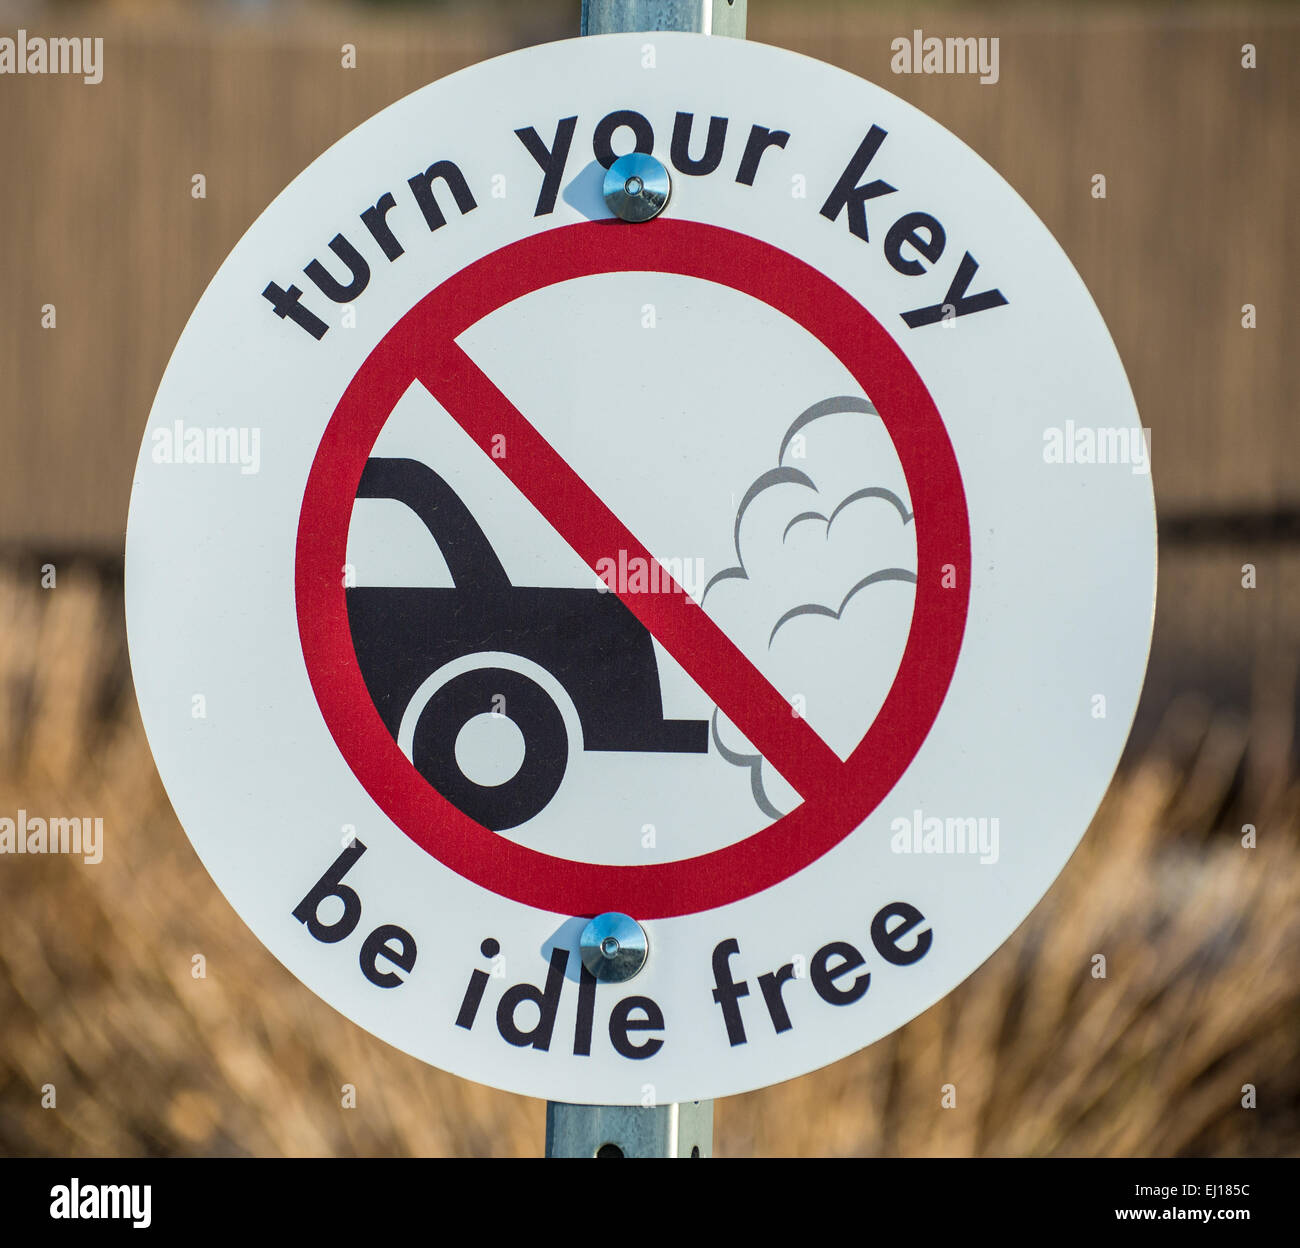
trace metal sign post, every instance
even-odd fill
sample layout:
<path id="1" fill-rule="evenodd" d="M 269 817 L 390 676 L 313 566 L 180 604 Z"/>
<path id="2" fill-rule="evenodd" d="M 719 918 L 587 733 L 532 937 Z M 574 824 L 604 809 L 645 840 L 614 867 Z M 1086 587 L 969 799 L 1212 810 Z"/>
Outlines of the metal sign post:
<path id="1" fill-rule="evenodd" d="M 546 1157 L 711 1157 L 713 1134 L 713 1102 L 709 1100 L 681 1104 L 638 1106 L 608 1106 L 547 1102 Z M 582 36 L 648 31 L 674 31 L 745 38 L 748 0 L 582 0 L 581 29 Z M 643 198 L 641 170 L 611 168 L 620 186 L 607 188 L 607 198 L 618 215 L 629 221 L 649 219 L 650 213 L 635 215 L 635 203 Z M 628 206 L 623 203 L 634 183 L 637 190 Z M 598 978 L 607 978 L 593 967 Z"/>
<path id="2" fill-rule="evenodd" d="M 707 1157 L 712 1155 L 713 1125 L 713 1101 L 706 1101 L 650 1107 L 580 1105 L 548 1101 L 546 1125 L 546 1157 Z"/>
<path id="3" fill-rule="evenodd" d="M 581 35 L 593 35 L 650 31 L 678 31 L 744 38 L 746 33 L 747 0 L 582 0 Z"/>

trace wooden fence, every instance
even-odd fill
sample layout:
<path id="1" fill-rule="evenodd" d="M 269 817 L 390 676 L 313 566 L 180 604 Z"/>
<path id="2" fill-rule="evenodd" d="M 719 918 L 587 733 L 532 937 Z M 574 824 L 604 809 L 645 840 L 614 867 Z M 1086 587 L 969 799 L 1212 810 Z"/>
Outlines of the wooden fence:
<path id="1" fill-rule="evenodd" d="M 1300 355 L 1288 330 L 1293 277 L 1300 268 L 1300 168 L 1293 156 L 1300 112 L 1294 67 L 1300 59 L 1300 18 L 1278 5 L 1210 13 L 1199 7 L 978 14 L 965 7 L 890 12 L 873 5 L 801 6 L 752 0 L 750 36 L 837 63 L 904 96 L 957 133 L 1001 171 L 1056 234 L 1084 277 L 1112 330 L 1153 441 L 1154 477 L 1165 533 L 1158 652 L 1177 665 L 1209 655 L 1240 684 L 1245 654 L 1293 647 L 1300 632 L 1300 555 L 1293 518 L 1300 501 Z M 153 393 L 182 326 L 217 266 L 264 205 L 327 145 L 384 105 L 438 76 L 516 46 L 573 33 L 577 6 L 477 5 L 394 19 L 369 10 L 296 10 L 293 20 L 222 22 L 198 17 L 115 18 L 100 9 L 46 9 L 61 30 L 104 36 L 104 80 L 96 87 L 57 77 L 0 78 L 0 255 L 0 421 L 6 465 L 0 497 L 0 538 L 10 548 L 120 553 L 133 466 Z M 890 41 L 917 28 L 939 34 L 999 37 L 999 78 L 892 74 Z M 1238 512 L 1237 527 L 1184 525 L 1181 518 Z M 1241 590 L 1241 564 L 1257 564 L 1258 589 Z M 193 174 L 206 176 L 207 199 L 191 198 Z M 342 68 L 342 44 L 356 45 L 356 69 Z M 1258 68 L 1242 68 L 1243 44 L 1255 45 Z M 1243 304 L 1255 305 L 1257 329 L 1242 328 Z M 1095 173 L 1107 176 L 1106 199 L 1092 197 Z M 44 305 L 55 305 L 56 329 L 41 328 Z"/>

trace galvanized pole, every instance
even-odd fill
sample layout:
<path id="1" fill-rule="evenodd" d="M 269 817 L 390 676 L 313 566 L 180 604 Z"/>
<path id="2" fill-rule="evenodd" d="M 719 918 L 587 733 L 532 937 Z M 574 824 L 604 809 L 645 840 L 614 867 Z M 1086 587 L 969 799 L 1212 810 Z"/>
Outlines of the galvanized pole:
<path id="1" fill-rule="evenodd" d="M 713 1101 L 706 1101 L 650 1107 L 579 1105 L 548 1101 L 546 1124 L 546 1157 L 708 1157 L 712 1155 L 713 1125 Z"/>
<path id="2" fill-rule="evenodd" d="M 745 38 L 747 0 L 582 0 L 581 35 L 660 31 L 678 31 Z"/>
<path id="3" fill-rule="evenodd" d="M 643 1106 L 605 1106 L 547 1102 L 546 1157 L 711 1157 L 713 1136 L 713 1103 L 709 1099 L 692 1103 Z M 581 35 L 675 31 L 745 38 L 748 0 L 582 0 Z M 641 179 L 634 174 L 629 185 L 641 186 Z M 629 221 L 646 218 L 618 212 Z"/>

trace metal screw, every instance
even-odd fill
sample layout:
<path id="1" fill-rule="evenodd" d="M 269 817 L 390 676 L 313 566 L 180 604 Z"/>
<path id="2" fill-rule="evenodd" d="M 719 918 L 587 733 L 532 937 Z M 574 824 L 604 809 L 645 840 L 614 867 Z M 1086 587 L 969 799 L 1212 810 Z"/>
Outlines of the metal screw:
<path id="1" fill-rule="evenodd" d="M 594 917 L 586 926 L 580 936 L 580 955 L 585 967 L 600 981 L 618 983 L 631 979 L 643 968 L 648 955 L 648 940 L 642 926 L 625 914 L 610 912 Z"/>
<path id="2" fill-rule="evenodd" d="M 607 205 L 614 214 L 623 220 L 635 223 L 645 222 L 660 214 L 668 201 L 671 185 L 667 169 L 659 160 L 648 154 L 634 152 L 616 159 L 606 172 L 603 184 L 603 192 Z"/>

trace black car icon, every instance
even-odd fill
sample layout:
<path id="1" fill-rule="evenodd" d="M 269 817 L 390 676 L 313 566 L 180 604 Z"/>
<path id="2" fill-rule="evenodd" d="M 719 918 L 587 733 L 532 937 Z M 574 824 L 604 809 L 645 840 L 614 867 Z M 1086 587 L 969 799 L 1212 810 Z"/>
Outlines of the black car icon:
<path id="1" fill-rule="evenodd" d="M 414 459 L 370 457 L 363 472 L 357 498 L 399 500 L 417 516 L 439 547 L 455 587 L 350 587 L 346 592 L 351 634 L 362 677 L 390 735 L 396 740 L 408 705 L 429 676 L 455 660 L 483 653 L 485 664 L 461 671 L 436 688 L 416 721 L 410 757 L 418 772 L 452 804 L 491 830 L 509 829 L 531 819 L 553 799 L 565 774 L 570 747 L 565 719 L 551 694 L 535 679 L 487 657 L 489 652 L 507 653 L 540 665 L 560 683 L 577 710 L 584 750 L 704 754 L 708 748 L 708 721 L 664 719 L 658 669 L 650 633 L 615 594 L 594 589 L 514 586 L 468 508 L 446 481 L 427 465 Z M 456 740 L 467 721 L 484 713 L 505 714 L 519 729 L 524 741 L 524 759 L 515 775 L 500 785 L 482 785 L 464 774 L 456 759 Z"/>

